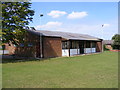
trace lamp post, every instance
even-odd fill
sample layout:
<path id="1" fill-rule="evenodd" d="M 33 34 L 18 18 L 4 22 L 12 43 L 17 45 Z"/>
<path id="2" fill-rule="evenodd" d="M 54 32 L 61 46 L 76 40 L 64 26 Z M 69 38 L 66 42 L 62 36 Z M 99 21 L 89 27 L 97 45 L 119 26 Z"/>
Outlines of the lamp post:
<path id="1" fill-rule="evenodd" d="M 104 38 L 103 40 L 103 32 L 104 24 L 102 24 L 102 53 L 104 51 L 104 47 L 103 42 Z"/>
<path id="2" fill-rule="evenodd" d="M 43 58 L 42 45 L 42 34 L 40 32 L 40 57 Z M 40 14 L 40 17 L 43 17 L 43 14 Z"/>

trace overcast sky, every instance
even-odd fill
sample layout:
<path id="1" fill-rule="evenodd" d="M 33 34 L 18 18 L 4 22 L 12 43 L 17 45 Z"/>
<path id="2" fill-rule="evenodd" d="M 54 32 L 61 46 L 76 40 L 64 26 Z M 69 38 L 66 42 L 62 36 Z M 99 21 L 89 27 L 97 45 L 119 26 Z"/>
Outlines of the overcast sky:
<path id="1" fill-rule="evenodd" d="M 31 28 L 32 27 L 34 27 L 38 30 L 47 30 L 56 31 L 71 32 L 75 33 L 88 34 L 97 37 L 105 39 L 111 39 L 112 36 L 116 33 L 118 33 L 118 3 L 116 2 L 32 2 L 32 9 L 35 10 L 35 14 L 33 18 L 33 22 L 30 23 Z M 40 14 L 42 14 L 45 16 L 41 17 L 40 18 Z M 103 27 L 101 26 L 104 25 Z"/>

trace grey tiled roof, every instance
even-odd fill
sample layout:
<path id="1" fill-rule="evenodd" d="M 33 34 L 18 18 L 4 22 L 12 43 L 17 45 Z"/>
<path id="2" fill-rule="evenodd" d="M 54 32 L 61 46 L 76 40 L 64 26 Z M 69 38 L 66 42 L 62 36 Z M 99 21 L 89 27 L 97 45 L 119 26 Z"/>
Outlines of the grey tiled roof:
<path id="1" fill-rule="evenodd" d="M 114 40 L 103 40 L 103 44 L 111 44 L 109 45 L 113 44 Z"/>
<path id="2" fill-rule="evenodd" d="M 66 39 L 70 40 L 68 39 L 75 40 L 96 40 L 94 41 L 98 40 L 97 41 L 102 39 L 98 38 L 85 34 L 81 34 L 73 33 L 65 32 L 53 31 L 39 30 L 34 31 L 30 30 L 27 30 L 37 35 L 41 35 L 40 34 L 44 36 L 50 36 L 57 37 L 61 37 L 65 39 Z"/>

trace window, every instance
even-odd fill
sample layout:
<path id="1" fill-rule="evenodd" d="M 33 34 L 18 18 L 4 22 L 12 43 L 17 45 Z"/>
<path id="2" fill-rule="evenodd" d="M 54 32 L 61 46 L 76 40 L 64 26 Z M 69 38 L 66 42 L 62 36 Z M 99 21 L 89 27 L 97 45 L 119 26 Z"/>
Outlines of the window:
<path id="1" fill-rule="evenodd" d="M 73 49 L 77 49 L 78 47 L 78 42 L 76 41 L 71 41 L 71 43 L 70 48 Z"/>
<path id="2" fill-rule="evenodd" d="M 24 47 L 24 44 L 22 43 L 19 44 L 20 47 Z"/>
<path id="3" fill-rule="evenodd" d="M 86 41 L 86 48 L 91 48 L 91 46 L 90 43 L 91 45 L 90 41 Z"/>
<path id="4" fill-rule="evenodd" d="M 28 43 L 28 47 L 32 47 L 34 45 L 32 43 Z"/>
<path id="5" fill-rule="evenodd" d="M 92 48 L 96 48 L 96 42 L 92 42 Z"/>
<path id="6" fill-rule="evenodd" d="M 62 49 L 68 49 L 69 43 L 68 45 L 68 41 L 63 41 L 62 44 Z"/>

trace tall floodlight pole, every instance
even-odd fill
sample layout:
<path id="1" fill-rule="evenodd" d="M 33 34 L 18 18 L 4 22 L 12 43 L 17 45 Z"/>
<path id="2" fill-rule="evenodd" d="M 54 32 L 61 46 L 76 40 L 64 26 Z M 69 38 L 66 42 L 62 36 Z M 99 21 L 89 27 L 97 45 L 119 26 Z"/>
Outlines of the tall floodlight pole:
<path id="1" fill-rule="evenodd" d="M 42 45 L 42 34 L 40 32 L 40 57 L 43 58 Z M 43 17 L 43 14 L 40 14 L 40 18 Z"/>
<path id="2" fill-rule="evenodd" d="M 103 43 L 103 39 L 104 41 L 103 36 L 103 29 L 102 30 L 102 52 L 104 51 L 103 47 L 104 49 Z M 104 27 L 104 23 L 102 26 L 102 28 Z"/>

